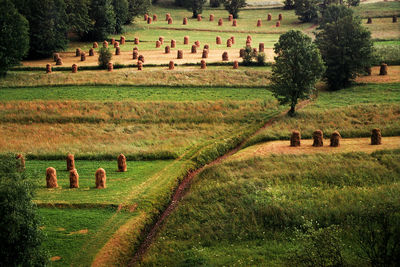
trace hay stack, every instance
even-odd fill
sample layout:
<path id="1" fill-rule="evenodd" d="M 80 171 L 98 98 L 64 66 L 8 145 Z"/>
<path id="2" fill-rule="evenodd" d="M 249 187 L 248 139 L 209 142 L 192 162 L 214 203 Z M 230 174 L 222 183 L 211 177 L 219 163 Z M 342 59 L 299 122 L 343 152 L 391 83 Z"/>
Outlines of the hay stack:
<path id="1" fill-rule="evenodd" d="M 147 21 L 149 17 L 148 14 L 145 14 L 144 17 L 144 21 Z"/>
<path id="2" fill-rule="evenodd" d="M 16 166 L 18 171 L 23 171 L 25 168 L 25 160 L 22 154 L 18 154 L 16 157 Z"/>
<path id="3" fill-rule="evenodd" d="M 95 184 L 97 189 L 102 189 L 106 188 L 106 173 L 104 169 L 102 168 L 100 168 L 96 171 L 95 176 Z"/>
<path id="4" fill-rule="evenodd" d="M 72 154 L 68 154 L 66 159 L 67 169 L 65 170 L 69 171 L 73 169 L 75 169 L 75 164 L 74 155 Z"/>
<path id="5" fill-rule="evenodd" d="M 152 18 L 150 17 L 148 17 L 147 22 L 147 24 L 151 24 L 152 22 Z"/>
<path id="6" fill-rule="evenodd" d="M 230 21 L 234 20 L 233 19 L 233 15 L 231 14 L 229 14 L 228 19 Z"/>
<path id="7" fill-rule="evenodd" d="M 235 44 L 235 38 L 236 37 L 232 36 L 230 38 L 232 42 L 232 44 Z"/>
<path id="8" fill-rule="evenodd" d="M 297 147 L 301 145 L 301 136 L 299 131 L 295 130 L 294 132 L 293 130 L 290 140 L 290 146 L 293 147 Z"/>
<path id="9" fill-rule="evenodd" d="M 252 36 L 251 35 L 247 35 L 247 36 L 246 40 L 251 42 L 252 40 Z"/>
<path id="10" fill-rule="evenodd" d="M 48 167 L 46 170 L 46 187 L 49 188 L 57 188 L 58 186 L 57 182 L 57 178 L 56 169 L 52 167 Z"/>
<path id="11" fill-rule="evenodd" d="M 214 21 L 214 15 L 212 14 L 210 14 L 209 21 Z"/>
<path id="12" fill-rule="evenodd" d="M 245 50 L 246 49 L 240 49 L 239 53 L 239 57 L 243 58 L 242 57 L 244 56 Z"/>
<path id="13" fill-rule="evenodd" d="M 159 48 L 161 46 L 161 42 L 157 40 L 156 43 L 156 48 Z"/>
<path id="14" fill-rule="evenodd" d="M 223 52 L 222 56 L 222 60 L 225 61 L 229 61 L 228 53 L 227 52 Z"/>
<path id="15" fill-rule="evenodd" d="M 119 43 L 120 42 L 116 41 L 114 43 L 114 48 L 115 48 L 119 47 Z"/>
<path id="16" fill-rule="evenodd" d="M 218 26 L 222 26 L 223 25 L 223 21 L 221 17 L 218 21 Z"/>
<path id="17" fill-rule="evenodd" d="M 203 48 L 204 49 L 209 50 L 209 45 L 207 44 L 205 44 Z"/>
<path id="18" fill-rule="evenodd" d="M 340 146 L 340 142 L 341 136 L 339 132 L 338 131 L 334 131 L 331 136 L 330 141 L 330 146 L 333 147 L 338 147 Z"/>
<path id="19" fill-rule="evenodd" d="M 237 25 L 237 21 L 235 18 L 232 23 L 232 26 L 236 27 Z"/>
<path id="20" fill-rule="evenodd" d="M 171 48 L 175 48 L 176 46 L 176 41 L 175 40 L 171 40 Z"/>
<path id="21" fill-rule="evenodd" d="M 191 52 L 193 54 L 197 53 L 197 46 L 196 45 L 192 45 Z"/>
<path id="22" fill-rule="evenodd" d="M 175 62 L 171 61 L 169 63 L 169 70 L 174 70 L 174 63 Z"/>
<path id="23" fill-rule="evenodd" d="M 205 60 L 201 60 L 201 69 L 206 69 L 206 64 Z"/>
<path id="24" fill-rule="evenodd" d="M 153 20 L 154 22 L 158 20 L 158 18 L 157 14 L 153 14 Z"/>
<path id="25" fill-rule="evenodd" d="M 56 62 L 56 65 L 63 65 L 63 63 L 61 57 L 59 57 Z"/>
<path id="26" fill-rule="evenodd" d="M 133 55 L 132 59 L 138 59 L 138 51 L 137 50 L 133 50 Z"/>
<path id="27" fill-rule="evenodd" d="M 91 48 L 98 48 L 98 43 L 97 42 L 93 42 L 93 47 Z"/>
<path id="28" fill-rule="evenodd" d="M 207 49 L 203 49 L 202 54 L 202 58 L 208 58 L 208 50 Z"/>
<path id="29" fill-rule="evenodd" d="M 108 48 L 108 42 L 106 41 L 103 42 L 103 47 L 106 48 Z"/>
<path id="30" fill-rule="evenodd" d="M 77 73 L 78 69 L 78 66 L 75 64 L 73 64 L 72 67 L 72 73 Z"/>
<path id="31" fill-rule="evenodd" d="M 282 21 L 283 17 L 281 13 L 278 15 L 278 20 L 281 21 Z"/>
<path id="32" fill-rule="evenodd" d="M 379 75 L 387 75 L 387 71 L 388 67 L 387 64 L 383 63 L 380 65 L 380 71 Z"/>
<path id="33" fill-rule="evenodd" d="M 135 49 L 138 53 L 138 49 L 135 45 L 135 47 L 133 47 L 133 51 L 135 51 Z"/>
<path id="34" fill-rule="evenodd" d="M 280 21 L 277 21 L 276 23 L 276 27 L 280 27 Z"/>
<path id="35" fill-rule="evenodd" d="M 196 47 L 200 47 L 200 43 L 198 40 L 196 41 L 195 42 Z"/>
<path id="36" fill-rule="evenodd" d="M 202 21 L 202 17 L 199 13 L 197 16 L 197 21 Z"/>
<path id="37" fill-rule="evenodd" d="M 94 49 L 92 48 L 90 48 L 89 52 L 89 56 L 94 56 L 95 54 Z"/>
<path id="38" fill-rule="evenodd" d="M 182 50 L 178 50 L 177 53 L 177 59 L 183 59 L 183 51 Z"/>
<path id="39" fill-rule="evenodd" d="M 76 169 L 73 169 L 69 171 L 70 184 L 70 188 L 79 188 L 79 175 Z"/>
<path id="40" fill-rule="evenodd" d="M 139 44 L 139 38 L 135 37 L 134 40 L 134 44 L 137 45 Z"/>
<path id="41" fill-rule="evenodd" d="M 113 71 L 113 63 L 111 62 L 109 62 L 107 66 L 108 71 L 111 72 Z"/>
<path id="42" fill-rule="evenodd" d="M 111 44 L 114 45 L 115 43 L 115 38 L 111 38 Z"/>
<path id="43" fill-rule="evenodd" d="M 261 19 L 258 19 L 257 22 L 257 27 L 261 27 L 262 24 Z"/>
<path id="44" fill-rule="evenodd" d="M 187 25 L 188 21 L 189 20 L 185 17 L 184 19 L 183 17 L 183 25 Z"/>
<path id="45" fill-rule="evenodd" d="M 173 24 L 173 19 L 171 18 L 168 19 L 168 24 L 171 25 L 169 24 Z"/>
<path id="46" fill-rule="evenodd" d="M 118 164 L 118 172 L 125 172 L 127 171 L 127 167 L 126 158 L 122 153 L 118 156 L 117 160 Z"/>
<path id="47" fill-rule="evenodd" d="M 381 145 L 382 141 L 382 137 L 380 129 L 376 128 L 372 130 L 371 139 L 371 145 Z"/>
<path id="48" fill-rule="evenodd" d="M 86 53 L 85 52 L 81 52 L 81 61 L 85 61 L 86 59 Z"/>
<path id="49" fill-rule="evenodd" d="M 233 69 L 238 69 L 239 65 L 238 66 L 238 61 L 235 60 L 233 63 Z"/>
<path id="50" fill-rule="evenodd" d="M 143 55 L 139 55 L 138 57 L 138 61 L 141 61 L 143 64 L 145 61 L 145 60 Z"/>
<path id="51" fill-rule="evenodd" d="M 216 44 L 218 45 L 222 44 L 221 38 L 222 37 L 218 36 L 216 38 Z"/>
<path id="52" fill-rule="evenodd" d="M 313 145 L 311 146 L 318 147 L 322 147 L 323 145 L 323 132 L 321 130 L 317 130 L 313 132 Z"/>
<path id="53" fill-rule="evenodd" d="M 272 15 L 269 13 L 268 12 L 267 19 L 269 21 L 273 20 L 272 19 Z"/>
<path id="54" fill-rule="evenodd" d="M 188 36 L 184 36 L 184 43 L 185 45 L 189 44 L 189 37 Z"/>
<path id="55" fill-rule="evenodd" d="M 170 46 L 166 46 L 165 49 L 165 54 L 169 54 L 170 52 Z"/>
<path id="56" fill-rule="evenodd" d="M 120 46 L 116 47 L 115 55 L 120 55 L 121 51 L 120 52 L 120 47 L 118 47 Z"/>
<path id="57" fill-rule="evenodd" d="M 395 23 L 397 23 L 397 16 L 393 16 L 392 18 L 392 22 Z"/>
<path id="58" fill-rule="evenodd" d="M 76 50 L 76 57 L 79 57 L 81 54 L 81 50 L 82 49 L 78 48 Z"/>
<path id="59" fill-rule="evenodd" d="M 251 47 L 251 41 L 247 40 L 246 43 L 246 47 Z"/>
<path id="60" fill-rule="evenodd" d="M 260 54 L 262 51 L 263 53 L 265 48 L 264 47 L 264 43 L 259 43 L 259 50 Z"/>
<path id="61" fill-rule="evenodd" d="M 120 39 L 120 44 L 123 45 L 125 44 L 126 40 L 124 36 L 121 36 Z"/>
<path id="62" fill-rule="evenodd" d="M 52 73 L 52 68 L 51 64 L 47 64 L 46 67 L 46 73 Z"/>
<path id="63" fill-rule="evenodd" d="M 139 71 L 143 70 L 143 62 L 139 60 L 137 63 L 138 69 Z"/>
<path id="64" fill-rule="evenodd" d="M 54 53 L 53 56 L 53 60 L 55 63 L 60 56 L 59 53 Z"/>
<path id="65" fill-rule="evenodd" d="M 367 22 L 367 24 L 372 24 L 372 18 L 370 17 L 368 17 Z"/>
<path id="66" fill-rule="evenodd" d="M 232 47 L 232 41 L 233 40 L 229 39 L 227 41 L 227 47 Z"/>
<path id="67" fill-rule="evenodd" d="M 166 13 L 166 17 L 165 21 L 169 21 L 167 20 L 171 17 L 170 13 Z"/>

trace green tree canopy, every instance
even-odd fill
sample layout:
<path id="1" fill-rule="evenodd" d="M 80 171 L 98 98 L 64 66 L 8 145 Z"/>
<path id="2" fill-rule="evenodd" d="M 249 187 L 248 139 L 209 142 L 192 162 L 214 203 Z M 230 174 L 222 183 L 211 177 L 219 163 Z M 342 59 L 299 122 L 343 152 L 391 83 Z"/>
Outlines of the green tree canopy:
<path id="1" fill-rule="evenodd" d="M 27 53 L 29 48 L 29 44 L 28 21 L 19 13 L 10 0 L 0 0 L 0 76 L 5 75 L 8 69 L 13 66 L 17 65 L 23 58 Z"/>
<path id="2" fill-rule="evenodd" d="M 294 5 L 295 13 L 298 17 L 298 19 L 302 22 L 315 22 L 318 20 L 319 2 L 318 0 L 294 0 Z"/>
<path id="3" fill-rule="evenodd" d="M 135 17 L 148 13 L 149 9 L 151 5 L 151 1 L 149 0 L 128 0 L 129 6 L 129 11 L 127 19 L 128 20 L 124 23 L 126 24 L 130 24 Z"/>
<path id="4" fill-rule="evenodd" d="M 286 33 L 281 35 L 278 42 L 274 47 L 274 52 L 278 55 L 274 58 L 275 62 L 272 67 L 271 87 L 274 95 L 281 104 L 290 104 L 291 108 L 288 115 L 294 115 L 298 99 L 306 99 L 315 89 L 315 84 L 322 75 L 324 71 L 324 67 L 322 59 L 318 49 L 312 41 L 310 37 L 297 30 L 291 30 Z"/>
<path id="5" fill-rule="evenodd" d="M 206 3 L 206 0 L 186 0 L 182 2 L 184 6 L 185 7 L 193 13 L 192 17 L 195 18 L 200 14 L 202 13 L 204 4 Z"/>
<path id="6" fill-rule="evenodd" d="M 348 86 L 357 75 L 364 73 L 366 67 L 370 66 L 373 59 L 373 44 L 371 40 L 370 32 L 366 28 L 361 25 L 361 20 L 353 15 L 353 11 L 345 6 L 333 5 L 326 9 L 319 28 L 321 31 L 316 34 L 316 42 L 327 67 L 325 77 L 329 85 L 330 89 L 335 90 Z"/>
<path id="7" fill-rule="evenodd" d="M 116 18 L 113 5 L 111 0 L 92 0 L 90 8 L 89 15 L 93 23 L 93 29 L 89 32 L 87 36 L 89 40 L 102 41 L 108 38 L 108 35 L 114 33 L 115 29 L 116 22 Z"/>
<path id="8" fill-rule="evenodd" d="M 115 29 L 115 33 L 121 33 L 123 32 L 123 28 L 122 27 L 126 22 L 128 20 L 129 14 L 129 5 L 128 0 L 113 0 L 114 12 L 115 12 L 116 20 Z"/>
<path id="9" fill-rule="evenodd" d="M 68 20 L 68 30 L 75 32 L 81 36 L 88 33 L 91 29 L 92 26 L 90 17 L 89 16 L 89 10 L 90 0 L 65 0 L 66 6 L 66 12 Z"/>
<path id="10" fill-rule="evenodd" d="M 246 6 L 246 0 L 225 0 L 223 1 L 225 9 L 230 13 L 228 14 L 232 14 L 235 19 L 239 17 L 238 12 L 239 14 L 239 9 Z"/>

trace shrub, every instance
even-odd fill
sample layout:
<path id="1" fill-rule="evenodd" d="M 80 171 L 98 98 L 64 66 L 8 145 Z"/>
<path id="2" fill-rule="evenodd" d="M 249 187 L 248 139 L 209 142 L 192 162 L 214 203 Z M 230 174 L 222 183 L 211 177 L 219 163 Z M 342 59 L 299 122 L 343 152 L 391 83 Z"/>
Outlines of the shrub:
<path id="1" fill-rule="evenodd" d="M 375 48 L 373 55 L 374 61 L 374 65 L 380 65 L 381 63 L 385 63 L 389 65 L 400 65 L 400 46 L 398 45 L 376 45 Z"/>
<path id="2" fill-rule="evenodd" d="M 318 20 L 318 1 L 316 0 L 295 0 L 295 13 L 298 17 L 298 19 L 302 22 L 314 22 Z"/>
<path id="3" fill-rule="evenodd" d="M 266 57 L 264 52 L 259 52 L 256 57 L 257 59 L 257 64 L 261 66 L 265 65 L 265 59 Z"/>
<path id="4" fill-rule="evenodd" d="M 250 65 L 252 62 L 253 56 L 253 52 L 251 47 L 250 46 L 246 46 L 244 49 L 243 61 L 243 65 Z"/>
<path id="5" fill-rule="evenodd" d="M 112 58 L 112 54 L 109 48 L 102 47 L 99 51 L 98 64 L 102 69 L 107 69 L 108 65 Z"/>

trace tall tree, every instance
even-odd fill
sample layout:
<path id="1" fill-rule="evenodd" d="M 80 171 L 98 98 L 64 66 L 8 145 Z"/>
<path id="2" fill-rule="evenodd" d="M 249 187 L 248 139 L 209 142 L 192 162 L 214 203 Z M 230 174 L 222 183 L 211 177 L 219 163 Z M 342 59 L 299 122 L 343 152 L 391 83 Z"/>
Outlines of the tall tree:
<path id="1" fill-rule="evenodd" d="M 227 11 L 234 16 L 233 17 L 233 18 L 237 18 L 239 17 L 238 12 L 239 14 L 239 9 L 246 6 L 246 0 L 224 0 L 224 6 Z"/>
<path id="2" fill-rule="evenodd" d="M 185 0 L 183 3 L 185 7 L 193 13 L 192 17 L 195 18 L 200 14 L 202 13 L 204 4 L 206 3 L 206 0 Z"/>
<path id="3" fill-rule="evenodd" d="M 302 22 L 315 22 L 318 20 L 319 2 L 318 0 L 294 0 L 294 5 L 295 13 L 298 17 L 298 19 Z"/>
<path id="4" fill-rule="evenodd" d="M 127 20 L 125 24 L 130 24 L 135 17 L 148 13 L 149 9 L 151 5 L 151 1 L 149 0 L 128 0 L 129 6 L 129 12 Z"/>
<path id="5" fill-rule="evenodd" d="M 126 22 L 128 20 L 129 12 L 129 5 L 128 0 L 113 0 L 113 4 L 116 17 L 115 32 L 118 33 L 122 33 L 123 29 L 122 27 Z"/>
<path id="6" fill-rule="evenodd" d="M 76 33 L 80 36 L 82 36 L 90 31 L 92 25 L 91 20 L 89 16 L 89 10 L 90 0 L 65 0 L 66 6 L 66 12 L 68 20 L 68 30 Z"/>
<path id="7" fill-rule="evenodd" d="M 357 75 L 364 73 L 366 67 L 370 66 L 373 59 L 373 44 L 371 40 L 370 32 L 366 28 L 361 25 L 361 20 L 353 15 L 353 11 L 345 6 L 332 5 L 326 9 L 319 28 L 321 31 L 316 34 L 316 42 L 321 52 L 323 58 L 327 67 L 325 77 L 331 90 L 336 90 L 348 86 Z"/>
<path id="8" fill-rule="evenodd" d="M 92 29 L 88 35 L 88 39 L 92 40 L 101 41 L 107 39 L 109 34 L 114 33 L 116 22 L 115 14 L 114 9 L 112 4 L 112 0 L 92 0 L 89 13 L 90 17 L 94 23 Z"/>
<path id="9" fill-rule="evenodd" d="M 315 89 L 315 84 L 322 75 L 324 70 L 324 66 L 321 56 L 317 47 L 308 36 L 297 30 L 291 30 L 280 36 L 278 43 L 274 45 L 274 52 L 278 55 L 274 58 L 275 62 L 272 67 L 271 87 L 274 95 L 281 104 L 290 104 L 291 108 L 289 112 L 291 116 L 295 114 L 295 107 L 298 103 L 298 99 L 307 99 Z"/>
<path id="10" fill-rule="evenodd" d="M 23 58 L 27 53 L 29 48 L 29 44 L 28 21 L 20 14 L 18 12 L 11 1 L 12 0 L 0 0 L 0 76 L 5 75 L 8 69 L 13 66 L 17 65 Z"/>

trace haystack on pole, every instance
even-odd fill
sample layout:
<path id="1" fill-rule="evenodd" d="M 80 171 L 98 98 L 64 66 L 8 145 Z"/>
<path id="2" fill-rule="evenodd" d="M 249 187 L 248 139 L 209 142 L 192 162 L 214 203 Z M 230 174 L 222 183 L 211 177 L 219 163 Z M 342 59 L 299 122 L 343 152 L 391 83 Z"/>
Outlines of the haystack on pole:
<path id="1" fill-rule="evenodd" d="M 200 47 L 200 43 L 197 39 L 195 42 L 196 47 Z"/>
<path id="2" fill-rule="evenodd" d="M 183 20 L 183 25 L 187 25 L 188 21 L 187 17 L 184 17 Z"/>
<path id="3" fill-rule="evenodd" d="M 140 43 L 139 38 L 135 37 L 134 40 L 134 44 L 137 45 Z"/>
<path id="4" fill-rule="evenodd" d="M 118 172 L 125 172 L 127 171 L 127 167 L 126 158 L 122 153 L 118 156 L 117 160 L 118 164 Z"/>
<path id="5" fill-rule="evenodd" d="M 184 43 L 185 45 L 189 44 L 189 36 L 184 36 Z"/>
<path id="6" fill-rule="evenodd" d="M 53 60 L 55 63 L 60 56 L 59 53 L 54 53 L 53 56 Z"/>
<path id="7" fill-rule="evenodd" d="M 157 40 L 156 43 L 156 48 L 159 48 L 161 46 L 161 42 Z"/>
<path id="8" fill-rule="evenodd" d="M 368 17 L 367 22 L 367 24 L 372 24 L 372 18 L 370 17 Z"/>
<path id="9" fill-rule="evenodd" d="M 228 52 L 224 51 L 226 52 L 223 52 L 222 56 L 222 60 L 225 61 L 229 61 Z"/>
<path id="10" fill-rule="evenodd" d="M 277 21 L 276 23 L 276 27 L 280 27 L 280 21 Z"/>
<path id="11" fill-rule="evenodd" d="M 282 14 L 280 13 L 278 16 L 278 19 L 280 22 L 283 18 Z"/>
<path id="12" fill-rule="evenodd" d="M 138 51 L 137 50 L 133 50 L 133 54 L 132 59 L 138 59 Z"/>
<path id="13" fill-rule="evenodd" d="M 48 167 L 46 170 L 46 187 L 49 188 L 57 188 L 58 186 L 57 182 L 57 178 L 56 169 L 52 167 Z"/>
<path id="14" fill-rule="evenodd" d="M 169 25 L 173 24 L 173 19 L 171 18 L 168 19 L 168 23 Z"/>
<path id="15" fill-rule="evenodd" d="M 232 47 L 232 41 L 229 37 L 229 39 L 227 39 L 227 47 Z"/>
<path id="16" fill-rule="evenodd" d="M 257 27 L 261 27 L 262 25 L 261 19 L 258 19 L 257 22 Z"/>
<path id="17" fill-rule="evenodd" d="M 169 70 L 174 70 L 174 61 L 170 61 L 169 64 Z"/>
<path id="18" fill-rule="evenodd" d="M 56 62 L 56 65 L 63 65 L 63 61 L 62 61 L 61 57 L 59 57 Z"/>
<path id="19" fill-rule="evenodd" d="M 201 60 L 201 69 L 206 69 L 206 64 L 205 60 Z"/>
<path id="20" fill-rule="evenodd" d="M 183 59 L 183 51 L 182 50 L 178 50 L 177 53 L 177 59 Z"/>
<path id="21" fill-rule="evenodd" d="M 209 50 L 209 45 L 207 44 L 205 44 L 203 49 Z"/>
<path id="22" fill-rule="evenodd" d="M 104 169 L 103 168 L 99 168 L 95 173 L 95 185 L 97 189 L 102 189 L 106 188 L 106 173 Z"/>
<path id="23" fill-rule="evenodd" d="M 143 55 L 139 55 L 138 57 L 138 61 L 141 61 L 143 64 L 145 61 L 145 60 Z"/>
<path id="24" fill-rule="evenodd" d="M 81 54 L 81 50 L 82 49 L 78 48 L 76 50 L 76 57 L 79 57 Z"/>
<path id="25" fill-rule="evenodd" d="M 52 68 L 51 64 L 46 64 L 46 73 L 52 73 Z"/>
<path id="26" fill-rule="evenodd" d="M 233 19 L 233 15 L 231 14 L 229 14 L 228 19 L 228 21 L 232 21 Z"/>
<path id="27" fill-rule="evenodd" d="M 290 146 L 293 147 L 297 147 L 301 145 L 301 135 L 299 131 L 295 130 L 294 132 L 293 130 L 291 135 L 290 142 Z"/>
<path id="28" fill-rule="evenodd" d="M 121 36 L 120 39 L 120 44 L 123 45 L 125 44 L 126 40 L 125 36 Z"/>
<path id="29" fill-rule="evenodd" d="M 212 14 L 210 14 L 209 21 L 214 21 L 214 15 Z"/>
<path id="30" fill-rule="evenodd" d="M 75 162 L 74 155 L 72 154 L 68 154 L 66 158 L 66 163 L 67 169 L 65 170 L 69 171 L 73 169 L 75 169 Z"/>
<path id="31" fill-rule="evenodd" d="M 269 13 L 268 12 L 267 19 L 269 21 L 273 20 L 272 19 L 272 15 Z"/>
<path id="32" fill-rule="evenodd" d="M 232 44 L 235 44 L 235 38 L 236 37 L 232 36 L 230 38 L 232 42 Z"/>
<path id="33" fill-rule="evenodd" d="M 245 53 L 245 49 L 240 49 L 239 52 L 239 57 L 243 58 L 243 57 Z"/>
<path id="34" fill-rule="evenodd" d="M 85 61 L 86 59 L 86 53 L 85 52 L 81 52 L 81 61 Z"/>
<path id="35" fill-rule="evenodd" d="M 120 55 L 121 51 L 120 52 L 120 47 L 118 47 L 120 46 L 116 47 L 115 55 Z"/>
<path id="36" fill-rule="evenodd" d="M 197 46 L 196 45 L 192 45 L 191 52 L 193 54 L 197 53 Z"/>
<path id="37" fill-rule="evenodd" d="M 260 53 L 264 52 L 265 47 L 264 49 L 264 43 L 259 43 L 259 51 Z"/>
<path id="38" fill-rule="evenodd" d="M 108 43 L 105 39 L 105 41 L 103 41 L 103 46 L 104 48 L 108 48 Z"/>
<path id="39" fill-rule="evenodd" d="M 138 69 L 139 71 L 143 70 L 143 62 L 139 60 L 137 63 Z"/>
<path id="40" fill-rule="evenodd" d="M 202 17 L 199 13 L 197 16 L 197 21 L 202 21 Z"/>
<path id="41" fill-rule="evenodd" d="M 111 44 L 114 45 L 115 43 L 115 38 L 111 38 Z"/>
<path id="42" fill-rule="evenodd" d="M 218 45 L 222 44 L 221 38 L 222 37 L 218 36 L 216 38 L 216 44 Z"/>
<path id="43" fill-rule="evenodd" d="M 341 136 L 339 132 L 338 131 L 334 131 L 331 136 L 330 141 L 330 146 L 333 147 L 338 147 L 340 146 L 340 142 Z"/>
<path id="44" fill-rule="evenodd" d="M 237 21 L 235 18 L 232 22 L 232 26 L 235 27 L 237 26 Z"/>
<path id="45" fill-rule="evenodd" d="M 169 54 L 170 52 L 170 46 L 166 46 L 165 49 L 165 54 Z"/>
<path id="46" fill-rule="evenodd" d="M 107 66 L 107 70 L 110 72 L 114 71 L 113 70 L 113 63 L 111 62 L 109 62 Z"/>
<path id="47" fill-rule="evenodd" d="M 156 21 L 158 21 L 158 17 L 157 14 L 153 14 L 153 19 L 154 23 Z"/>
<path id="48" fill-rule="evenodd" d="M 388 68 L 387 64 L 383 63 L 380 65 L 380 71 L 379 75 L 387 75 L 388 71 L 387 73 Z"/>
<path id="49" fill-rule="evenodd" d="M 17 156 L 16 154 L 16 166 L 18 171 L 23 171 L 25 168 L 25 160 L 22 154 L 18 154 Z"/>
<path id="50" fill-rule="evenodd" d="M 73 169 L 69 171 L 70 187 L 71 188 L 79 188 L 79 175 L 76 169 Z"/>
<path id="51" fill-rule="evenodd" d="M 171 42 L 171 48 L 175 48 L 176 46 L 176 41 L 172 39 Z"/>
<path id="52" fill-rule="evenodd" d="M 73 64 L 72 67 L 72 73 L 77 73 L 78 69 L 78 68 L 77 64 Z"/>
<path id="53" fill-rule="evenodd" d="M 152 22 L 152 18 L 150 17 L 148 17 L 147 22 L 147 24 L 151 24 Z"/>
<path id="54" fill-rule="evenodd" d="M 114 48 L 115 48 L 119 47 L 119 43 L 120 42 L 116 41 L 114 43 Z"/>
<path id="55" fill-rule="evenodd" d="M 218 26 L 222 26 L 223 25 L 223 21 L 221 17 L 218 21 Z"/>
<path id="56" fill-rule="evenodd" d="M 376 128 L 372 130 L 371 139 L 371 145 L 381 145 L 382 143 L 382 137 L 380 129 Z"/>
<path id="57" fill-rule="evenodd" d="M 233 69 L 238 69 L 239 65 L 238 66 L 238 61 L 235 60 L 233 63 Z"/>
<path id="58" fill-rule="evenodd" d="M 208 58 L 208 50 L 207 49 L 203 49 L 202 54 L 202 58 Z"/>
<path id="59" fill-rule="evenodd" d="M 144 21 L 147 21 L 149 17 L 148 14 L 145 14 L 144 17 Z"/>
<path id="60" fill-rule="evenodd" d="M 93 42 L 93 44 L 92 48 L 98 48 L 98 43 L 97 42 Z"/>
<path id="61" fill-rule="evenodd" d="M 313 132 L 313 145 L 311 146 L 318 147 L 322 147 L 323 145 L 323 132 L 321 130 L 317 130 Z"/>
<path id="62" fill-rule="evenodd" d="M 92 48 L 90 48 L 89 52 L 89 56 L 94 56 L 95 54 L 94 49 Z"/>

